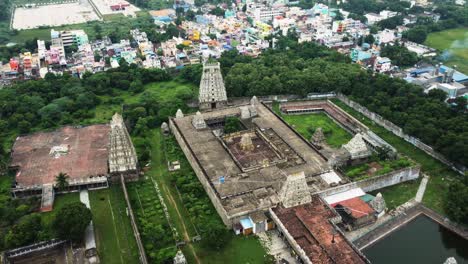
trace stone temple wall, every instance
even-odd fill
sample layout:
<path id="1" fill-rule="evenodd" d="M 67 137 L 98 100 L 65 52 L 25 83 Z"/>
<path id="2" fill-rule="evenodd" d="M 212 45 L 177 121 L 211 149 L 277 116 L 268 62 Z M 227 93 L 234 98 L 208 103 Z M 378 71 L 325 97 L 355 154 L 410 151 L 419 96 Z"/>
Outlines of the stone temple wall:
<path id="1" fill-rule="evenodd" d="M 347 191 L 351 189 L 358 188 L 362 188 L 364 192 L 369 192 L 411 180 L 414 180 L 418 178 L 420 174 L 420 166 L 415 166 L 411 167 L 405 168 L 378 176 L 373 177 L 350 183 L 325 190 L 314 193 L 318 194 L 323 197 L 332 195 L 338 193 Z"/>
<path id="2" fill-rule="evenodd" d="M 213 188 L 207 179 L 206 175 L 203 170 L 192 151 L 190 147 L 186 142 L 182 135 L 179 131 L 176 123 L 175 123 L 172 118 L 169 121 L 170 128 L 191 166 L 209 197 L 213 204 L 216 210 L 226 226 L 231 227 L 233 223 L 232 219 L 228 218 L 227 213 L 222 205 L 220 200 L 216 194 Z"/>

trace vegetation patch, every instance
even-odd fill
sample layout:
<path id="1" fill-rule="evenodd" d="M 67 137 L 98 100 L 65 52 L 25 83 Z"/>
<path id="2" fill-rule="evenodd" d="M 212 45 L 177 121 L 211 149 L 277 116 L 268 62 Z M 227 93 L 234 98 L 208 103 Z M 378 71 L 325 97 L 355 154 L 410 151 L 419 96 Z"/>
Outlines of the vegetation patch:
<path id="1" fill-rule="evenodd" d="M 130 198 L 139 229 L 145 249 L 147 255 L 152 262 L 159 263 L 163 263 L 172 259 L 176 252 L 175 242 L 176 242 L 173 232 L 166 218 L 166 213 L 156 192 L 155 187 L 151 180 L 143 180 L 136 183 L 127 184 Z"/>
<path id="2" fill-rule="evenodd" d="M 344 144 L 348 143 L 352 139 L 352 135 L 349 133 L 335 122 L 326 114 L 321 112 L 312 114 L 291 115 L 287 115 L 280 112 L 278 103 L 273 106 L 275 112 L 279 115 L 289 124 L 297 130 L 305 139 L 309 140 L 312 136 L 317 128 L 321 127 L 323 131 L 328 145 L 334 148 L 340 148 Z"/>
<path id="3" fill-rule="evenodd" d="M 123 264 L 130 263 L 139 263 L 139 256 L 137 247 L 127 210 L 126 203 L 124 199 L 123 191 L 120 185 L 113 185 L 106 189 L 89 192 L 93 223 L 95 228 L 95 233 L 99 257 L 102 263 L 119 263 Z"/>
<path id="4" fill-rule="evenodd" d="M 231 133 L 238 132 L 244 129 L 244 127 L 238 117 L 227 117 L 225 121 L 224 130 L 225 133 Z"/>
<path id="5" fill-rule="evenodd" d="M 381 160 L 371 159 L 371 161 L 367 163 L 353 166 L 349 166 L 344 168 L 343 169 L 344 174 L 354 181 L 359 181 L 371 177 L 381 175 L 400 169 L 413 165 L 412 161 L 402 157 L 395 160 Z"/>

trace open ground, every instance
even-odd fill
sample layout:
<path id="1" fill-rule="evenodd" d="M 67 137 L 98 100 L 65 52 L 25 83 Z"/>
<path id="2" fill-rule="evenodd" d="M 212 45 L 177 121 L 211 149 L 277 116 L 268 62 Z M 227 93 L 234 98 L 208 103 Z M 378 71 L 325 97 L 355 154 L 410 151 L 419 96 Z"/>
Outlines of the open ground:
<path id="1" fill-rule="evenodd" d="M 99 20 L 99 16 L 95 12 L 93 8 L 88 1 L 82 1 L 75 3 L 70 3 L 38 6 L 31 8 L 15 8 L 12 28 L 19 30 L 26 29 L 31 29 L 43 26 L 58 26 L 70 24 L 77 24 L 95 20 Z"/>
<path id="2" fill-rule="evenodd" d="M 424 44 L 437 49 L 442 52 L 442 57 L 447 58 L 444 62 L 447 66 L 457 65 L 459 70 L 464 73 L 468 75 L 468 28 L 457 28 L 455 29 L 451 29 L 438 32 L 434 32 L 429 34 Z"/>

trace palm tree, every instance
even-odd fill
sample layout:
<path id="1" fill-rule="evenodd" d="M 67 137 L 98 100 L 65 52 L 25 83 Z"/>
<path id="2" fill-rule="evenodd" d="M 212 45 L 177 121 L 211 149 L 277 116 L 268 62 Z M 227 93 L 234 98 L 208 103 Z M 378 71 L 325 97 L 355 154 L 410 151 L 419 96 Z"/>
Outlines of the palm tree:
<path id="1" fill-rule="evenodd" d="M 61 172 L 56 176 L 55 181 L 56 179 L 56 187 L 60 190 L 62 191 L 63 190 L 69 185 L 68 183 L 69 175 L 65 173 Z"/>

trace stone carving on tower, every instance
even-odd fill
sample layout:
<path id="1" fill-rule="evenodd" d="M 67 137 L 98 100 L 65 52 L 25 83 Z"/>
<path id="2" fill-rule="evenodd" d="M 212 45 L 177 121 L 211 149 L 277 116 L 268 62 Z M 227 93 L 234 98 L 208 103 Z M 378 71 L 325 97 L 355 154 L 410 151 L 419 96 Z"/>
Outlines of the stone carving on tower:
<path id="1" fill-rule="evenodd" d="M 240 146 L 242 150 L 247 151 L 252 151 L 256 148 L 255 147 L 253 144 L 251 137 L 249 133 L 246 133 L 242 135 L 240 142 Z"/>
<path id="2" fill-rule="evenodd" d="M 305 174 L 302 170 L 301 172 L 288 175 L 279 193 L 279 198 L 285 208 L 287 208 L 311 202 L 312 201 L 309 189 L 306 181 Z"/>
<path id="3" fill-rule="evenodd" d="M 204 119 L 202 114 L 198 111 L 197 112 L 193 118 L 192 121 L 192 125 L 197 129 L 202 129 L 207 128 L 207 125 Z"/>
<path id="4" fill-rule="evenodd" d="M 227 96 L 221 71 L 219 62 L 212 63 L 208 62 L 203 65 L 203 70 L 200 84 L 199 95 L 199 108 L 202 110 L 208 110 L 225 107 L 227 103 Z"/>
<path id="5" fill-rule="evenodd" d="M 324 135 L 323 131 L 321 127 L 318 127 L 313 134 L 311 139 L 311 143 L 318 147 L 322 147 L 325 142 L 326 139 Z"/>
<path id="6" fill-rule="evenodd" d="M 135 181 L 138 177 L 137 162 L 137 157 L 136 152 L 121 115 L 117 113 L 115 113 L 111 121 L 110 144 L 109 159 L 108 157 L 110 175 L 117 176 L 123 173 L 126 180 L 130 179 Z"/>
<path id="7" fill-rule="evenodd" d="M 184 115 L 181 109 L 178 109 L 176 113 L 176 118 L 183 118 L 184 116 Z"/>
<path id="8" fill-rule="evenodd" d="M 362 134 L 358 133 L 346 144 L 341 147 L 345 149 L 350 153 L 352 159 L 366 158 L 372 155 L 372 154 L 371 150 L 367 147 L 366 143 L 364 142 Z"/>
<path id="9" fill-rule="evenodd" d="M 385 200 L 384 199 L 381 193 L 379 192 L 376 196 L 370 203 L 371 207 L 379 214 L 385 210 L 386 206 Z"/>

